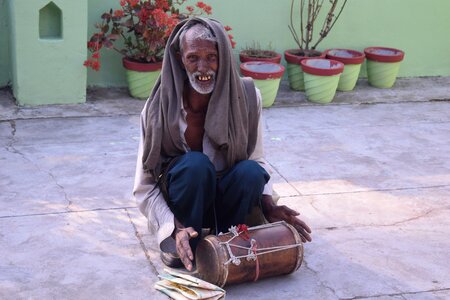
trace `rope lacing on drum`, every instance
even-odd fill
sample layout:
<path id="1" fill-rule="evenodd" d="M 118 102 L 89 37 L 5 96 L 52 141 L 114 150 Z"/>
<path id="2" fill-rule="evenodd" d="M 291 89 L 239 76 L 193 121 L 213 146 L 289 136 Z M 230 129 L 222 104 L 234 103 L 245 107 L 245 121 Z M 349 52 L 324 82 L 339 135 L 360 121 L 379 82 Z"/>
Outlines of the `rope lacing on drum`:
<path id="1" fill-rule="evenodd" d="M 285 250 L 301 246 L 303 245 L 300 243 L 292 244 L 288 245 L 259 248 L 257 246 L 257 241 L 249 236 L 248 232 L 248 228 L 245 224 L 241 224 L 236 226 L 231 226 L 228 231 L 234 235 L 228 240 L 218 244 L 225 245 L 230 258 L 223 264 L 226 265 L 232 263 L 237 266 L 241 264 L 241 259 L 245 258 L 249 261 L 256 261 L 256 275 L 254 281 L 258 280 L 259 274 L 259 265 L 258 256 L 266 254 Z M 241 237 L 245 240 L 250 240 L 250 247 L 246 247 L 230 243 L 237 237 Z M 247 254 L 245 255 L 235 256 L 232 251 L 231 247 L 247 250 Z"/>

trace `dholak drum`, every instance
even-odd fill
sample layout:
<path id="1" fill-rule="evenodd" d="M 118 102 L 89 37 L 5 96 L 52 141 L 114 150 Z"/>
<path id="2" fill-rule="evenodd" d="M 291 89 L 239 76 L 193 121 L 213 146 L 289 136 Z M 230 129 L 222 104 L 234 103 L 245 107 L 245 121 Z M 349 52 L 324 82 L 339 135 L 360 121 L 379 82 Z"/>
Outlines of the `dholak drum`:
<path id="1" fill-rule="evenodd" d="M 250 281 L 255 281 L 262 278 L 291 273 L 297 270 L 301 265 L 303 258 L 303 246 L 299 235 L 295 228 L 283 221 L 249 228 L 248 229 L 244 226 L 232 227 L 228 233 L 219 236 L 209 235 L 199 242 L 196 251 L 196 264 L 199 278 L 222 287 L 228 284 L 239 283 Z"/>

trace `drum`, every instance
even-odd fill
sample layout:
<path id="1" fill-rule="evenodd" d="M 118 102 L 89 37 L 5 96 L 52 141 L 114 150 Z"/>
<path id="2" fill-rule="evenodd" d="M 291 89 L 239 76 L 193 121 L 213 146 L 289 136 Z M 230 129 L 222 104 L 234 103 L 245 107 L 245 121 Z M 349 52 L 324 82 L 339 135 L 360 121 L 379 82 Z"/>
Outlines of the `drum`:
<path id="1" fill-rule="evenodd" d="M 213 235 L 209 235 L 199 242 L 196 251 L 196 263 L 198 276 L 202 279 L 222 287 L 229 284 L 240 283 L 248 281 L 255 281 L 262 278 L 291 273 L 297 270 L 301 265 L 303 258 L 303 246 L 299 235 L 295 228 L 283 221 L 247 228 L 245 225 L 233 226 L 228 233 L 217 236 Z"/>

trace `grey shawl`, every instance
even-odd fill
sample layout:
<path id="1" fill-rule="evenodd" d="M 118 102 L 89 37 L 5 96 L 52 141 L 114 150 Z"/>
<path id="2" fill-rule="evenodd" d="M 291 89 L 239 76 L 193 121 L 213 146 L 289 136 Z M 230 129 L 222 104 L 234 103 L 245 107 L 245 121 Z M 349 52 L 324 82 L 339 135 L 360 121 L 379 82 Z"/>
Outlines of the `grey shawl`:
<path id="1" fill-rule="evenodd" d="M 196 17 L 180 22 L 170 36 L 165 50 L 162 71 L 148 100 L 146 115 L 147 120 L 144 141 L 143 161 L 144 171 L 152 174 L 156 177 L 160 175 L 162 165 L 161 156 L 166 159 L 184 154 L 179 123 L 184 82 L 188 77 L 176 57 L 179 47 L 179 39 L 181 31 L 192 22 L 204 24 L 209 27 L 218 40 L 219 66 L 216 78 L 216 84 L 208 106 L 205 123 L 205 133 L 217 149 L 225 154 L 228 168 L 240 161 L 248 158 L 254 150 L 256 142 L 258 121 L 258 113 L 256 109 L 256 93 L 250 94 L 247 98 L 243 83 L 238 73 L 230 42 L 222 24 L 217 21 L 210 19 Z"/>

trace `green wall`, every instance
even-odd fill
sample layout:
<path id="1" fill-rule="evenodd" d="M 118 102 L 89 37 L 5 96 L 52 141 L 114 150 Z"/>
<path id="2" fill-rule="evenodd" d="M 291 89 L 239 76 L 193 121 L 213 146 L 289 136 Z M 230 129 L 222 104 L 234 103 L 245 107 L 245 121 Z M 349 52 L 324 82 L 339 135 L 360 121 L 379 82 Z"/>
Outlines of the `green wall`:
<path id="1" fill-rule="evenodd" d="M 406 56 L 401 66 L 399 76 L 405 77 L 426 76 L 450 76 L 450 0 L 348 0 L 347 6 L 330 34 L 319 46 L 319 50 L 330 48 L 347 48 L 361 50 L 369 46 L 384 46 L 404 49 Z M 213 7 L 213 17 L 232 27 L 237 46 L 235 50 L 236 54 L 243 48 L 257 42 L 263 47 L 270 44 L 273 49 L 279 52 L 296 47 L 288 29 L 290 4 L 291 0 L 203 0 Z M 98 72 L 88 70 L 87 84 L 91 86 L 126 86 L 120 55 L 112 51 L 102 51 L 102 69 Z M 101 12 L 119 7 L 119 0 L 88 0 L 88 35 L 94 31 L 94 24 L 100 21 Z M 0 10 L 0 66 L 9 67 L 7 46 L 4 42 L 5 28 L 4 8 Z M 8 75 L 4 75 L 3 69 L 0 78 L 0 86 L 8 82 Z M 4 4 L 5 0 L 0 0 L 0 9 Z M 187 0 L 191 5 L 197 1 Z"/>
<path id="2" fill-rule="evenodd" d="M 9 21 L 7 13 L 8 9 L 6 0 L 0 0 L 0 87 L 8 85 L 11 79 L 10 65 L 9 46 Z"/>
<path id="3" fill-rule="evenodd" d="M 9 13 L 11 56 L 11 71 L 13 94 L 20 105 L 32 105 L 66 103 L 79 103 L 85 101 L 87 72 L 83 64 L 87 54 L 86 43 L 87 19 L 87 0 L 68 1 L 64 0 L 55 0 L 51 1 L 45 0 L 9 0 Z"/>
<path id="4" fill-rule="evenodd" d="M 348 0 L 347 5 L 338 21 L 328 37 L 319 45 L 318 50 L 324 50 L 330 48 L 346 48 L 361 50 L 369 46 L 384 46 L 398 48 L 405 51 L 405 59 L 401 66 L 399 76 L 407 77 L 420 76 L 450 76 L 450 16 L 450 0 Z M 295 48 L 295 43 L 288 29 L 291 0 L 248 0 L 244 1 L 236 0 L 210 0 L 216 17 L 234 28 L 233 32 L 238 44 L 237 49 L 244 47 L 254 41 L 259 41 L 262 46 L 271 43 L 276 50 L 280 52 L 290 48 Z"/>

